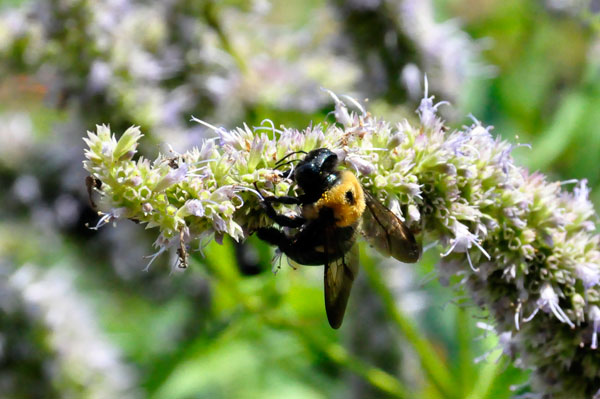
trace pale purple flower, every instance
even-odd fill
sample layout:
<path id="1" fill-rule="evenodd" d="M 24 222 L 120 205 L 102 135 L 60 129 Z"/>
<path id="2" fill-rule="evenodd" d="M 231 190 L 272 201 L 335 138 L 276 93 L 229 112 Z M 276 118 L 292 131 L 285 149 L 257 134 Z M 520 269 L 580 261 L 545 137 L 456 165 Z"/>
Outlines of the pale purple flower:
<path id="1" fill-rule="evenodd" d="M 527 322 L 534 318 L 540 309 L 547 313 L 552 312 L 557 319 L 563 323 L 568 324 L 571 328 L 575 328 L 575 326 L 559 305 L 559 300 L 558 296 L 550 284 L 546 282 L 542 286 L 540 290 L 540 296 L 537 302 L 537 307 L 530 316 L 522 321 Z"/>
<path id="2" fill-rule="evenodd" d="M 169 170 L 169 172 L 158 182 L 154 188 L 154 192 L 161 192 L 174 185 L 184 180 L 187 174 L 188 170 L 188 164 L 183 163 L 176 168 Z"/>
<path id="3" fill-rule="evenodd" d="M 107 224 L 116 221 L 120 219 L 126 215 L 128 211 L 128 209 L 124 207 L 115 208 L 111 209 L 108 213 L 104 213 L 97 223 L 94 227 L 89 228 L 93 230 L 97 230 Z"/>
<path id="4" fill-rule="evenodd" d="M 425 79 L 425 94 L 420 103 L 416 111 L 419 116 L 421 122 L 424 127 L 431 129 L 435 127 L 441 123 L 441 122 L 437 115 L 437 109 L 442 105 L 448 104 L 447 100 L 436 103 L 435 105 L 433 101 L 435 97 L 433 95 L 428 97 L 428 82 L 426 77 Z"/>
<path id="5" fill-rule="evenodd" d="M 598 285 L 600 282 L 600 267 L 598 264 L 587 262 L 583 262 L 575 265 L 575 271 L 577 276 L 583 283 L 585 288 L 589 288 Z"/>
<path id="6" fill-rule="evenodd" d="M 350 165 L 357 172 L 363 175 L 370 175 L 376 171 L 376 167 L 373 163 L 369 161 L 357 154 L 350 153 L 346 156 L 344 161 Z"/>
<path id="7" fill-rule="evenodd" d="M 174 244 L 175 240 L 167 238 L 161 233 L 155 241 L 153 246 L 159 249 L 155 253 L 146 257 L 150 259 L 143 271 L 148 271 L 151 265 L 155 260 L 157 258 Z"/>
<path id="8" fill-rule="evenodd" d="M 185 206 L 186 210 L 186 214 L 187 213 L 194 216 L 200 217 L 204 216 L 204 207 L 201 200 L 195 199 L 186 202 Z"/>
<path id="9" fill-rule="evenodd" d="M 490 259 L 490 255 L 483 248 L 478 242 L 479 238 L 468 230 L 467 226 L 455 220 L 452 227 L 452 232 L 455 237 L 450 239 L 450 248 L 444 253 L 440 255 L 443 257 L 448 256 L 451 252 L 466 253 L 469 265 L 473 271 L 477 272 L 478 270 L 473 265 L 469 253 L 470 248 L 474 245 L 479 249 L 488 260 Z"/>

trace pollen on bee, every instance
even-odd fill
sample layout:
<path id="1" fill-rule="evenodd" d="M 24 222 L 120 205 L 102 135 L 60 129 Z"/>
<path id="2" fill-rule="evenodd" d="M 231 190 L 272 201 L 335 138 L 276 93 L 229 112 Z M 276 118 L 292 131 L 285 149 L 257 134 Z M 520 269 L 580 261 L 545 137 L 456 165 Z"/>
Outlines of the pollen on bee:
<path id="1" fill-rule="evenodd" d="M 351 226 L 359 220 L 365 209 L 365 203 L 362 188 L 359 182 L 356 178 L 354 174 L 348 171 L 344 171 L 341 175 L 341 179 L 340 183 L 325 192 L 316 204 L 316 208 L 319 209 L 323 207 L 327 207 L 333 210 L 335 220 L 338 227 L 344 227 Z"/>

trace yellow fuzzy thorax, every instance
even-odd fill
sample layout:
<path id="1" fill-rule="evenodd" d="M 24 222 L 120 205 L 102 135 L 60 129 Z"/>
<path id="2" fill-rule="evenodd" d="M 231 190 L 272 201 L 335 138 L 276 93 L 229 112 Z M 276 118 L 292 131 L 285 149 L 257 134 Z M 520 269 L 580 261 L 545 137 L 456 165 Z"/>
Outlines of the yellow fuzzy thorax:
<path id="1" fill-rule="evenodd" d="M 365 202 L 362 187 L 354 174 L 348 171 L 342 171 L 340 178 L 340 182 L 327 191 L 323 193 L 322 197 L 316 202 L 315 207 L 317 210 L 323 207 L 327 207 L 333 210 L 336 226 L 341 227 L 347 227 L 352 225 L 359 221 L 365 209 Z"/>

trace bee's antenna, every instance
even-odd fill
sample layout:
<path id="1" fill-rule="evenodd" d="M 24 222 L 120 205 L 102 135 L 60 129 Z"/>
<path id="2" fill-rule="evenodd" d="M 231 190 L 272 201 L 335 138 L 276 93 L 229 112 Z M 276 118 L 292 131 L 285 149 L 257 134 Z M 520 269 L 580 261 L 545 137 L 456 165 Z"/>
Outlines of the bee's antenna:
<path id="1" fill-rule="evenodd" d="M 300 160 L 299 159 L 295 159 L 284 162 L 287 158 L 293 155 L 301 153 L 303 154 L 307 154 L 307 152 L 300 150 L 301 151 L 297 151 L 287 154 L 276 163 L 273 169 L 278 169 L 285 166 L 292 164 L 295 162 L 300 162 Z M 292 165 L 292 167 L 288 172 L 286 178 L 288 178 L 292 175 L 294 167 Z"/>
<path id="2" fill-rule="evenodd" d="M 300 160 L 298 159 L 294 159 L 289 161 L 288 161 L 284 163 L 278 163 L 274 168 L 274 169 L 278 169 L 284 166 L 291 164 L 295 162 L 300 162 Z"/>
<path id="3" fill-rule="evenodd" d="M 301 153 L 306 155 L 307 153 L 307 152 L 300 150 L 298 151 L 292 152 L 286 155 L 282 158 L 276 162 L 275 170 L 276 168 L 277 170 L 279 164 L 283 162 L 284 160 L 293 155 Z"/>

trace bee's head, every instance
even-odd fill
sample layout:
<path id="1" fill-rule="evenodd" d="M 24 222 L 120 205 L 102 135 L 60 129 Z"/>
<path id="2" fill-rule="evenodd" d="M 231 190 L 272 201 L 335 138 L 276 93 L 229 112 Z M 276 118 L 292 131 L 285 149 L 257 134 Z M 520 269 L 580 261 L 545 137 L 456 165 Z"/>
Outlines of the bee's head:
<path id="1" fill-rule="evenodd" d="M 321 148 L 309 152 L 301 162 L 297 166 L 294 171 L 294 180 L 307 194 L 311 192 L 320 191 L 319 195 L 327 187 L 331 184 L 331 175 L 335 170 L 338 163 L 338 156 L 330 150 L 325 148 Z"/>

